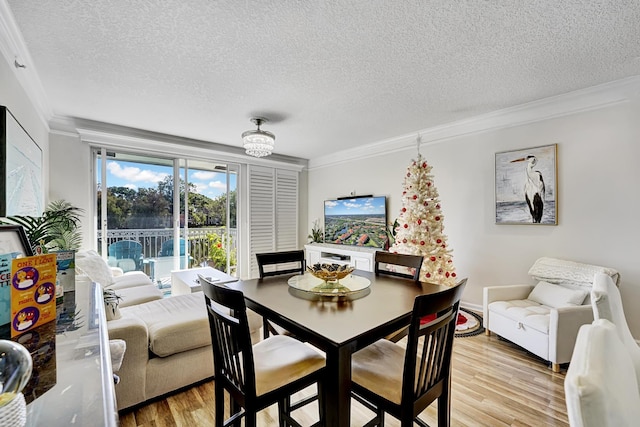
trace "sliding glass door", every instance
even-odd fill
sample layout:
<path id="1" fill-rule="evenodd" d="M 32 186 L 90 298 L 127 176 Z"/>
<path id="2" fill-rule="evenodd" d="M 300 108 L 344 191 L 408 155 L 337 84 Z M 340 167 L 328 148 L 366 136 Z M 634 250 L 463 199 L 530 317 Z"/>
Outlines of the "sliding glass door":
<path id="1" fill-rule="evenodd" d="M 200 265 L 209 265 L 233 274 L 236 270 L 237 251 L 236 246 L 236 220 L 237 166 L 195 159 L 174 159 L 154 157 L 139 154 L 97 149 L 95 153 L 96 187 L 96 222 L 98 249 L 112 266 L 120 267 L 124 271 L 143 271 L 162 287 L 169 285 L 171 270 L 188 268 Z"/>

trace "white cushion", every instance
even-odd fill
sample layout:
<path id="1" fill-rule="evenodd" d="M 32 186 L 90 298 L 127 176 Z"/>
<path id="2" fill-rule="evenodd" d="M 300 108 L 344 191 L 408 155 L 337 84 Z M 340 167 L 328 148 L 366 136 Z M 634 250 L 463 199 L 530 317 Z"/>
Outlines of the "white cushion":
<path id="1" fill-rule="evenodd" d="M 514 321 L 514 328 L 519 328 L 521 324 L 527 326 L 545 334 L 549 334 L 550 311 L 549 307 L 530 300 L 512 300 L 508 301 L 496 301 L 488 305 L 489 311 L 501 314 L 506 317 Z"/>
<path id="2" fill-rule="evenodd" d="M 148 285 L 146 286 L 136 286 L 128 288 L 124 288 L 115 290 L 118 295 L 122 298 L 120 302 L 120 307 L 126 307 L 134 305 L 141 304 L 152 301 L 162 299 L 164 294 L 155 285 Z"/>
<path id="3" fill-rule="evenodd" d="M 604 318 L 580 328 L 569 367 L 566 374 L 564 386 L 569 422 L 572 427 L 609 427 L 636 426 L 640 424 L 640 395 L 636 378 L 632 373 L 634 369 L 631 359 L 619 337 L 613 324 Z"/>
<path id="4" fill-rule="evenodd" d="M 126 341 L 119 339 L 114 339 L 109 341 L 109 345 L 111 357 L 112 367 L 112 371 L 115 372 L 119 371 L 120 367 L 121 367 L 124 356 L 126 349 Z"/>
<path id="5" fill-rule="evenodd" d="M 253 346 L 256 381 L 256 395 L 262 395 L 305 376 L 320 369 L 325 366 L 325 358 L 318 351 L 295 339 L 284 335 L 276 335 L 259 342 Z"/>
<path id="6" fill-rule="evenodd" d="M 211 339 L 209 325 L 203 292 L 197 292 L 192 294 L 180 295 L 148 302 L 143 304 L 128 306 L 121 309 L 123 316 L 136 316 L 146 324 L 149 336 L 149 349 L 158 356 L 163 357 L 197 348 L 211 345 Z"/>
<path id="7" fill-rule="evenodd" d="M 154 286 L 153 282 L 150 279 L 146 274 L 140 271 L 130 271 L 122 275 L 113 277 L 111 285 L 108 286 L 108 288 L 113 289 L 119 289 L 136 287 L 145 286 Z"/>
<path id="8" fill-rule="evenodd" d="M 94 251 L 84 251 L 76 253 L 75 266 L 80 274 L 86 274 L 91 280 L 100 284 L 104 287 L 107 287 L 112 284 L 113 280 L 112 272 L 110 267 L 101 256 Z"/>
<path id="9" fill-rule="evenodd" d="M 382 339 L 368 346 L 352 355 L 352 381 L 368 389 L 394 403 L 400 404 L 401 400 L 405 350 L 398 345 L 385 339 Z"/>
<path id="10" fill-rule="evenodd" d="M 549 307 L 558 308 L 570 306 L 577 306 L 582 305 L 588 293 L 587 290 L 579 289 L 572 289 L 542 281 L 540 281 L 534 288 L 529 295 L 527 299 Z"/>

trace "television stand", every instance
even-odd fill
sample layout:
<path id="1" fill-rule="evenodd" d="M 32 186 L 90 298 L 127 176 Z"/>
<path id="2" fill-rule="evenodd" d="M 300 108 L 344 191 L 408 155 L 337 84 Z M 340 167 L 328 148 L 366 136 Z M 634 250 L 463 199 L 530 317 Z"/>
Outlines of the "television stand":
<path id="1" fill-rule="evenodd" d="M 372 272 L 374 271 L 374 260 L 375 252 L 382 249 L 378 248 L 329 244 L 327 243 L 314 243 L 305 245 L 306 255 L 306 262 L 308 266 L 320 263 L 339 264 L 352 266 L 356 269 Z"/>

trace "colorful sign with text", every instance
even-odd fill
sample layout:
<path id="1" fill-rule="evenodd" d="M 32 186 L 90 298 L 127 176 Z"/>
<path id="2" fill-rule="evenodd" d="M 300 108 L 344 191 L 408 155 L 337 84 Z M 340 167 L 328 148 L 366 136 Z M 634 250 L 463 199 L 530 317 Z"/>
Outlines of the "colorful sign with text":
<path id="1" fill-rule="evenodd" d="M 11 336 L 13 337 L 38 326 L 56 319 L 56 307 L 55 290 L 57 266 L 55 254 L 46 254 L 20 258 L 12 260 L 11 281 Z"/>

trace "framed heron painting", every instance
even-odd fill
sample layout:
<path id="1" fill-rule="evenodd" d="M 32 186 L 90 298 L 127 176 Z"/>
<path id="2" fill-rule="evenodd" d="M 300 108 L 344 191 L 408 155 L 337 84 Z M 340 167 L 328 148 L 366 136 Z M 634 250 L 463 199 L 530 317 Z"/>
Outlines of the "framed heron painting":
<path id="1" fill-rule="evenodd" d="M 557 144 L 549 145 L 511 151 L 499 152 L 495 154 L 495 212 L 496 224 L 523 224 L 558 225 L 557 204 Z"/>

